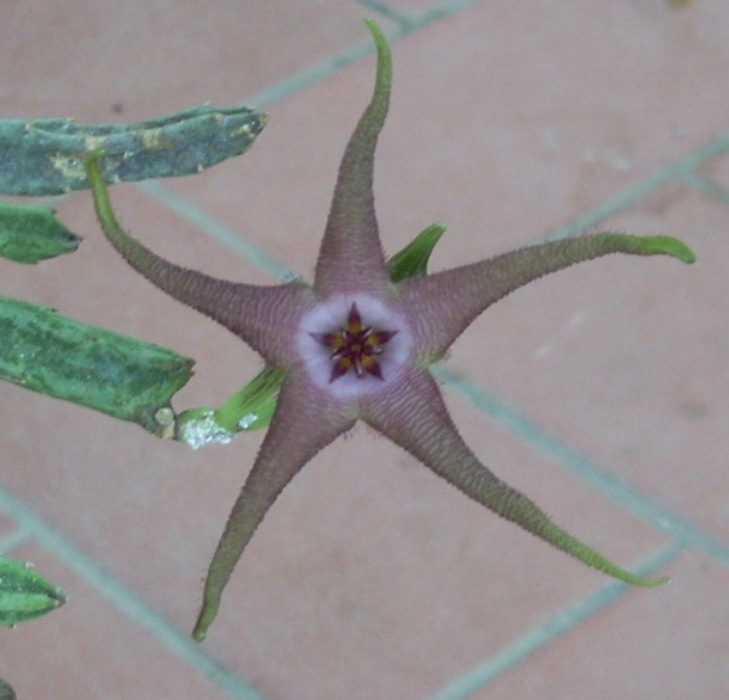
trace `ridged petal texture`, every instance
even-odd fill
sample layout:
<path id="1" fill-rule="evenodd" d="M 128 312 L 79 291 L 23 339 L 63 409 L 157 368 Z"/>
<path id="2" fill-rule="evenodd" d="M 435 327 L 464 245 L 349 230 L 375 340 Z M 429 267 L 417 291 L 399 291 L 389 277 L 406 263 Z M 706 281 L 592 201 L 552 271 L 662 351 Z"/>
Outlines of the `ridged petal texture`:
<path id="1" fill-rule="evenodd" d="M 379 52 L 374 94 L 345 149 L 319 254 L 313 287 L 298 283 L 263 287 L 227 282 L 167 262 L 127 235 L 116 222 L 95 157 L 90 158 L 88 169 L 98 214 L 107 237 L 130 264 L 161 289 L 226 326 L 263 356 L 269 366 L 287 372 L 274 417 L 251 471 L 234 506 L 208 571 L 202 608 L 193 634 L 202 641 L 219 610 L 221 595 L 245 547 L 278 495 L 301 468 L 319 451 L 361 419 L 391 439 L 469 497 L 590 566 L 632 584 L 651 586 L 666 580 L 647 581 L 628 573 L 554 524 L 536 504 L 503 482 L 479 461 L 460 437 L 428 368 L 489 305 L 528 282 L 578 262 L 613 253 L 672 256 L 693 263 L 693 253 L 680 241 L 667 237 L 640 237 L 608 232 L 532 246 L 444 272 L 402 279 L 384 261 L 375 213 L 373 182 L 374 150 L 388 110 L 392 73 L 389 47 L 377 24 L 367 21 Z"/>

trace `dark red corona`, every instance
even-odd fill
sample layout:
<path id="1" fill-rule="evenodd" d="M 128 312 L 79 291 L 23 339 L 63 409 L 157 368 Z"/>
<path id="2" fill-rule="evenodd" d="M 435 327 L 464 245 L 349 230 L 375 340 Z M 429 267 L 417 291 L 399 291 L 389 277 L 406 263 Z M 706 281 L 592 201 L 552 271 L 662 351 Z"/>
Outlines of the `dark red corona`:
<path id="1" fill-rule="evenodd" d="M 378 357 L 384 350 L 384 346 L 398 331 L 375 330 L 368 326 L 364 326 L 359 312 L 355 303 L 351 306 L 347 322 L 347 326 L 334 333 L 312 334 L 313 337 L 331 350 L 331 357 L 333 364 L 329 382 L 332 382 L 352 369 L 359 378 L 370 375 L 382 380 L 383 376 Z"/>

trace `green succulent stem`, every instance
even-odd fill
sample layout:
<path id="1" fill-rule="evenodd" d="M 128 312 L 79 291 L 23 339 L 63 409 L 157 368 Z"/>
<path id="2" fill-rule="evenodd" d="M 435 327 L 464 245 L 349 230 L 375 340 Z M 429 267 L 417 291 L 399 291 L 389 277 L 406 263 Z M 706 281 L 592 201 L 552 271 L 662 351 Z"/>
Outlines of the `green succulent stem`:
<path id="1" fill-rule="evenodd" d="M 110 182 L 123 182 L 196 174 L 226 159 L 243 153 L 251 146 L 266 124 L 268 115 L 241 104 L 222 108 L 205 105 L 160 118 L 135 123 L 93 124 L 79 123 L 71 119 L 46 119 L 36 120 L 0 119 L 0 193 L 21 196 L 38 196 L 53 195 L 89 188 L 83 161 L 90 148 L 104 150 L 105 156 L 102 166 L 104 178 Z"/>

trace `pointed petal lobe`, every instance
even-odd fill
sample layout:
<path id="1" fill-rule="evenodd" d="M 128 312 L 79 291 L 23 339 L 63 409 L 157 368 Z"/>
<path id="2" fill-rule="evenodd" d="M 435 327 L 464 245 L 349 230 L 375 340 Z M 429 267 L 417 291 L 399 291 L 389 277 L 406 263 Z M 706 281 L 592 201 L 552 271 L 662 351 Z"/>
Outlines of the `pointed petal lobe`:
<path id="1" fill-rule="evenodd" d="M 286 367 L 293 357 L 290 345 L 290 337 L 300 317 L 313 303 L 311 292 L 305 285 L 293 283 L 267 287 L 235 283 L 217 279 L 197 271 L 181 267 L 165 260 L 125 232 L 116 219 L 107 189 L 99 170 L 96 155 L 87 160 L 88 179 L 92 187 L 97 216 L 106 236 L 114 247 L 130 265 L 152 283 L 179 301 L 210 317 L 239 336 L 271 364 Z"/>
<path id="2" fill-rule="evenodd" d="M 665 236 L 642 237 L 610 232 L 605 232 L 584 236 L 564 239 L 523 248 L 479 262 L 423 277 L 409 278 L 400 284 L 399 289 L 402 299 L 419 309 L 416 328 L 417 343 L 424 355 L 426 363 L 439 359 L 469 324 L 489 306 L 511 292 L 540 277 L 577 263 L 613 253 L 622 253 L 645 256 L 656 255 L 669 255 L 689 264 L 695 261 L 694 253 L 680 240 Z"/>
<path id="3" fill-rule="evenodd" d="M 377 47 L 378 61 L 374 94 L 349 141 L 340 166 L 338 178 L 315 272 L 315 290 L 322 296 L 327 296 L 334 292 L 355 289 L 361 291 L 380 289 L 388 280 L 376 219 L 373 189 L 374 154 L 378 136 L 384 124 L 388 109 L 392 78 L 392 65 L 391 54 L 385 38 L 380 29 L 373 21 L 367 21 Z"/>
<path id="4" fill-rule="evenodd" d="M 630 584 L 642 586 L 654 586 L 663 583 L 667 579 L 647 580 L 636 576 L 618 566 L 556 525 L 536 504 L 498 478 L 479 461 L 464 443 L 448 413 L 436 383 L 426 370 L 416 370 L 404 379 L 398 393 L 391 400 L 370 409 L 365 420 L 374 428 L 388 437 L 465 494 L 504 518 L 513 522 L 529 532 L 594 568 Z"/>
<path id="5" fill-rule="evenodd" d="M 198 641 L 203 641 L 207 631 L 217 615 L 223 591 L 242 553 L 270 507 L 284 488 L 313 456 L 354 424 L 354 417 L 339 404 L 322 397 L 321 392 L 314 396 L 315 391 L 302 377 L 293 372 L 282 385 L 277 409 L 253 467 L 233 508 L 209 568 L 204 590 L 203 604 L 192 636 Z"/>

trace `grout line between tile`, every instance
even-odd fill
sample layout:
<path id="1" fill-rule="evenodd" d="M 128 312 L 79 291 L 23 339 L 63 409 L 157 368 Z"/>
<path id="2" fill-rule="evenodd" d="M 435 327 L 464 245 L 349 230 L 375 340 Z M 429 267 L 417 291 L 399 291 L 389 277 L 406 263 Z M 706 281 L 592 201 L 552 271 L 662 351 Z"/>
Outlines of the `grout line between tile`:
<path id="1" fill-rule="evenodd" d="M 330 77 L 346 67 L 375 52 L 375 48 L 372 41 L 368 39 L 332 57 L 326 59 L 311 67 L 282 80 L 261 90 L 243 101 L 248 104 L 255 105 L 260 108 L 266 108 L 307 88 Z M 400 31 L 385 31 L 389 41 L 393 43 L 402 35 Z"/>
<path id="2" fill-rule="evenodd" d="M 486 0 L 450 0 L 440 5 L 428 9 L 421 15 L 417 19 L 413 20 L 409 28 L 409 32 L 424 28 L 436 21 L 452 16 L 473 6 L 486 2 Z"/>
<path id="3" fill-rule="evenodd" d="M 205 678 L 216 685 L 235 700 L 265 700 L 265 696 L 242 678 L 229 670 L 208 654 L 195 642 L 181 633 L 145 602 L 59 534 L 44 520 L 32 511 L 28 506 L 0 487 L 0 511 L 14 519 L 23 531 L 28 531 L 40 544 L 137 624 L 149 630 L 165 647 L 198 671 Z"/>
<path id="4" fill-rule="evenodd" d="M 396 23 L 401 27 L 411 26 L 412 22 L 410 18 L 390 5 L 389 3 L 378 0 L 355 0 L 356 4 L 360 5 L 366 10 L 371 10 L 378 13 L 382 16 Z"/>
<path id="5" fill-rule="evenodd" d="M 14 550 L 29 541 L 32 537 L 32 531 L 27 525 L 17 527 L 14 531 L 0 539 L 0 555 L 6 556 Z"/>
<path id="6" fill-rule="evenodd" d="M 356 0 L 360 5 L 378 12 L 384 17 L 397 23 L 404 34 L 409 34 L 427 27 L 438 20 L 449 17 L 484 1 L 485 0 L 451 0 L 427 9 L 421 15 L 407 15 L 394 8 L 391 3 L 378 0 Z"/>
<path id="7" fill-rule="evenodd" d="M 261 248 L 251 242 L 244 236 L 218 221 L 201 208 L 186 198 L 173 192 L 155 180 L 148 180 L 136 185 L 142 190 L 156 199 L 182 218 L 198 227 L 210 236 L 262 270 L 282 280 L 290 280 L 296 277 L 295 272 L 268 254 Z"/>
<path id="8" fill-rule="evenodd" d="M 618 581 L 612 581 L 598 591 L 534 628 L 475 669 L 453 680 L 442 690 L 433 695 L 429 700 L 464 700 L 522 662 L 559 636 L 565 634 L 622 597 L 632 589 L 629 585 Z M 649 575 L 677 557 L 683 551 L 680 545 L 673 543 L 655 553 L 636 569 L 640 575 Z"/>
<path id="9" fill-rule="evenodd" d="M 692 171 L 683 176 L 685 181 L 701 192 L 722 200 L 725 204 L 729 204 L 729 190 L 723 186 L 717 183 L 712 180 L 699 175 Z"/>
<path id="10" fill-rule="evenodd" d="M 576 235 L 586 230 L 597 226 L 605 219 L 625 209 L 673 179 L 684 179 L 695 187 L 729 202 L 729 191 L 695 174 L 693 170 L 710 160 L 729 151 L 729 131 L 658 171 L 641 182 L 626 190 L 534 242 L 554 240 Z M 182 196 L 176 194 L 157 181 L 149 180 L 136 184 L 139 188 L 200 229 L 245 259 L 279 279 L 290 280 L 297 278 L 298 274 L 271 256 L 240 233 L 221 223 L 203 209 Z M 473 4 L 474 0 L 463 0 Z"/>
<path id="11" fill-rule="evenodd" d="M 624 210 L 671 180 L 688 177 L 693 170 L 710 160 L 729 151 L 729 131 L 706 143 L 684 157 L 661 169 L 640 182 L 610 198 L 602 204 L 579 216 L 540 240 L 555 240 L 575 235 L 599 225 L 603 220 Z"/>
<path id="12" fill-rule="evenodd" d="M 268 108 L 273 104 L 333 75 L 343 68 L 356 62 L 375 51 L 373 42 L 369 39 L 353 47 L 263 89 L 242 101 L 260 108 Z M 411 19 L 394 9 L 385 2 L 363 0 L 360 4 L 379 13 L 384 18 L 395 23 L 398 28 L 394 31 L 385 31 L 391 45 L 407 34 L 422 29 L 435 21 L 456 14 L 484 0 L 452 0 L 439 7 L 431 8 L 418 18 Z"/>
<path id="13" fill-rule="evenodd" d="M 679 516 L 635 491 L 629 485 L 610 474 L 570 447 L 541 429 L 521 415 L 516 410 L 465 379 L 439 365 L 434 365 L 431 370 L 436 379 L 446 385 L 451 392 L 510 431 L 538 452 L 574 473 L 601 493 L 654 527 L 669 534 L 683 544 L 700 550 L 729 567 L 729 548 L 718 539 L 696 527 Z"/>

